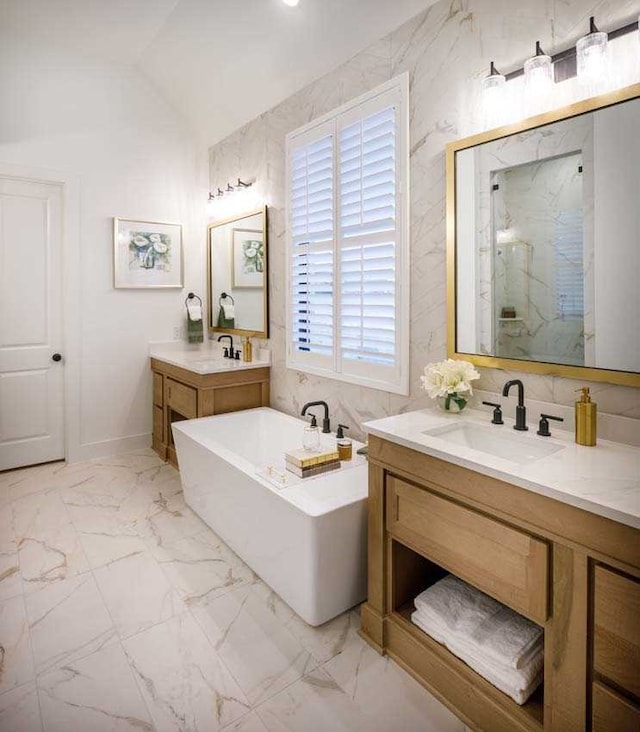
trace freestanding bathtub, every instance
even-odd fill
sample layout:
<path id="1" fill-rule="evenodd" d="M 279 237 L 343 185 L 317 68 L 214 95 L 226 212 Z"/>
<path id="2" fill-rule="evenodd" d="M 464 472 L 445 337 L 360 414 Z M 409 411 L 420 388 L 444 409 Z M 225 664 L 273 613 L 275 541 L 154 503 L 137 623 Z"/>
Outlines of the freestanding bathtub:
<path id="1" fill-rule="evenodd" d="M 339 469 L 321 476 L 302 479 L 284 470 L 284 452 L 301 447 L 305 422 L 269 408 L 247 410 L 172 424 L 186 503 L 271 587 L 310 625 L 320 625 L 366 598 L 367 467 L 365 459 L 355 454 L 358 443 L 354 443 L 354 459 Z M 335 436 L 321 435 L 325 445 L 335 445 Z"/>

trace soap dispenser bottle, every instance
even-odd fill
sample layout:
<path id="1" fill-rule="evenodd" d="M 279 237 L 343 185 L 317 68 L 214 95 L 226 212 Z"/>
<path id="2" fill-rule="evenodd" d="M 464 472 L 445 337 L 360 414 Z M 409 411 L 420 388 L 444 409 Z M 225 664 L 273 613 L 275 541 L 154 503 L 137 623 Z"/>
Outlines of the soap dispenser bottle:
<path id="1" fill-rule="evenodd" d="M 312 419 L 310 424 L 305 427 L 303 438 L 303 449 L 310 452 L 318 451 L 320 443 L 320 434 L 315 415 L 311 415 Z"/>
<path id="2" fill-rule="evenodd" d="M 340 461 L 347 461 L 352 459 L 352 440 L 344 436 L 344 430 L 350 427 L 340 424 L 339 424 L 336 432 L 337 448 Z"/>
<path id="3" fill-rule="evenodd" d="M 589 387 L 583 387 L 575 391 L 582 391 L 581 398 L 575 404 L 575 442 L 580 445 L 587 446 L 592 446 L 596 445 L 597 426 L 597 405 L 591 401 Z"/>
<path id="4" fill-rule="evenodd" d="M 252 344 L 248 336 L 243 342 L 243 361 L 248 363 L 252 361 Z"/>

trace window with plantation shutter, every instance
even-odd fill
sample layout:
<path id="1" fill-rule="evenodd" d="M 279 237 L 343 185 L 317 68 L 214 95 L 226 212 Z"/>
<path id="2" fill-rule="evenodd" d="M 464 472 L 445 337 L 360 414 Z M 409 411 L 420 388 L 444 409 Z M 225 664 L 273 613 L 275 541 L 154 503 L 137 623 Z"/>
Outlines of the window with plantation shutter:
<path id="1" fill-rule="evenodd" d="M 406 194 L 408 171 L 407 77 L 403 75 L 287 137 L 287 272 L 287 365 L 292 368 L 399 393 L 408 392 L 408 238 Z"/>

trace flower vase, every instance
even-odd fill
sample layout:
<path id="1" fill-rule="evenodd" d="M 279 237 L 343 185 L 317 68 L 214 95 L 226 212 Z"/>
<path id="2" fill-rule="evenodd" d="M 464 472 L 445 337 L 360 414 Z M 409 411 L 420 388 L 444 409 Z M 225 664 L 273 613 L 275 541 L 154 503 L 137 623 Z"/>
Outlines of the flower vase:
<path id="1" fill-rule="evenodd" d="M 437 397 L 437 403 L 440 409 L 446 412 L 453 413 L 459 413 L 467 406 L 467 399 L 456 392 L 443 396 Z"/>

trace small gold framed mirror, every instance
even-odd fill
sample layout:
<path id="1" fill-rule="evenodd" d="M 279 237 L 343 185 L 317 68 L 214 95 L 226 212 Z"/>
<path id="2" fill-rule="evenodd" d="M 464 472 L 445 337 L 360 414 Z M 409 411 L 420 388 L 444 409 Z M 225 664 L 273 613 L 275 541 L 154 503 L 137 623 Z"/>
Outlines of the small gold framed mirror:
<path id="1" fill-rule="evenodd" d="M 640 223 L 638 195 L 640 188 L 640 84 L 447 145 L 447 329 L 448 355 L 483 366 L 640 387 Z"/>
<path id="2" fill-rule="evenodd" d="M 268 251 L 267 206 L 259 209 L 209 225 L 207 231 L 208 322 L 210 332 L 226 333 L 267 338 L 269 327 L 268 298 Z"/>

